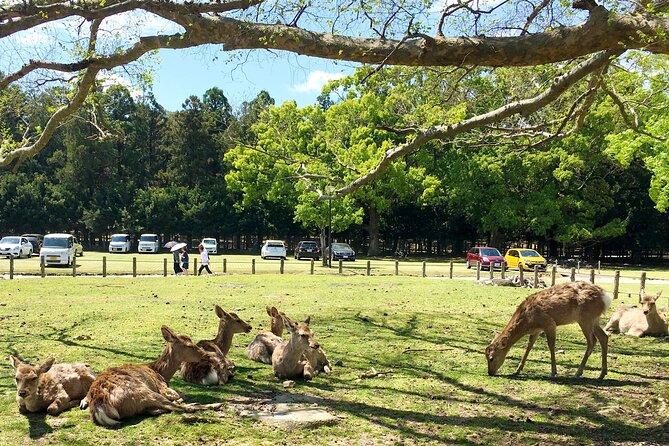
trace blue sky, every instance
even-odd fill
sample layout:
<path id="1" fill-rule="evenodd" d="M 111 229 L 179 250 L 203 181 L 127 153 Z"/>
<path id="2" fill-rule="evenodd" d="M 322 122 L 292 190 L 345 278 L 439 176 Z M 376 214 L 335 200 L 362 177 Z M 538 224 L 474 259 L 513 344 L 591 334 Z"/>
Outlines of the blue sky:
<path id="1" fill-rule="evenodd" d="M 350 63 L 340 63 L 308 57 L 285 54 L 274 55 L 263 52 L 232 54 L 223 53 L 213 46 L 200 49 L 186 50 L 161 50 L 153 79 L 153 92 L 158 102 L 167 109 L 173 111 L 180 109 L 183 102 L 190 95 L 201 96 L 208 89 L 215 86 L 222 89 L 233 106 L 237 107 L 244 101 L 253 99 L 262 89 L 267 90 L 278 104 L 288 100 L 294 100 L 301 106 L 313 104 L 327 80 L 339 78 L 353 73 L 354 69 Z"/>

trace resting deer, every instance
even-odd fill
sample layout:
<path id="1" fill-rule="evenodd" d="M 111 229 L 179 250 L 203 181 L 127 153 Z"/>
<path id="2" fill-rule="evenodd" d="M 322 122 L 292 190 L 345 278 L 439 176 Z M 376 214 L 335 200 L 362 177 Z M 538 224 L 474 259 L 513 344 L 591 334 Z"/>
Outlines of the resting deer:
<path id="1" fill-rule="evenodd" d="M 668 331 L 668 326 L 666 318 L 656 307 L 656 303 L 659 299 L 661 295 L 661 291 L 654 296 L 645 294 L 645 290 L 642 289 L 640 293 L 640 302 L 642 306 L 640 309 L 629 305 L 625 305 L 618 308 L 606 325 L 605 330 L 638 337 L 643 336 L 660 336 L 667 335 Z"/>
<path id="2" fill-rule="evenodd" d="M 233 335 L 237 333 L 247 333 L 251 331 L 251 326 L 234 313 L 228 313 L 216 304 L 215 309 L 216 314 L 219 318 L 219 327 L 217 335 L 213 340 L 203 340 L 198 342 L 197 345 L 205 350 L 214 354 L 218 357 L 218 361 L 203 360 L 197 363 L 189 362 L 182 363 L 181 374 L 184 380 L 192 383 L 204 385 L 210 385 L 223 384 L 227 383 L 234 373 L 234 362 L 226 357 L 231 347 Z"/>
<path id="3" fill-rule="evenodd" d="M 527 297 L 518 307 L 511 319 L 502 332 L 497 335 L 485 351 L 488 364 L 488 374 L 494 376 L 503 363 L 510 348 L 524 336 L 530 334 L 526 350 L 515 372 L 516 375 L 522 371 L 529 353 L 540 333 L 545 332 L 551 356 L 551 376 L 555 377 L 557 373 L 555 356 L 556 326 L 578 323 L 586 338 L 587 349 L 575 376 L 581 376 L 597 339 L 602 347 L 602 364 L 599 379 L 603 379 L 607 372 L 608 337 L 599 325 L 599 317 L 611 304 L 610 296 L 600 287 L 586 282 L 567 282 L 535 293 Z"/>
<path id="4" fill-rule="evenodd" d="M 272 364 L 272 354 L 276 347 L 283 342 L 282 336 L 284 328 L 284 324 L 283 319 L 276 307 L 272 307 L 266 306 L 266 311 L 270 318 L 270 331 L 265 331 L 258 334 L 248 346 L 248 357 L 257 362 L 262 362 L 268 364 Z"/>
<path id="5" fill-rule="evenodd" d="M 15 376 L 17 388 L 17 395 L 16 399 L 19 409 L 22 413 L 43 411 L 45 408 L 49 414 L 56 415 L 71 408 L 79 405 L 81 400 L 85 397 L 96 376 L 87 365 L 79 363 L 71 364 L 54 364 L 55 360 L 51 358 L 39 366 L 32 366 L 22 362 L 14 356 L 10 356 L 11 365 L 16 371 Z"/>
<path id="6" fill-rule="evenodd" d="M 196 346 L 187 336 L 179 336 L 166 326 L 161 326 L 162 333 L 167 345 L 160 358 L 153 362 L 145 365 L 125 365 L 107 369 L 98 376 L 92 384 L 86 398 L 93 421 L 101 426 L 113 426 L 119 424 L 122 419 L 141 414 L 156 415 L 169 412 L 190 412 L 207 409 L 219 408 L 221 404 L 191 404 L 187 405 L 178 403 L 181 399 L 179 394 L 167 386 L 182 362 L 197 362 L 206 357 L 216 360 L 216 356 Z M 82 406 L 87 404 L 83 401 Z"/>
<path id="7" fill-rule="evenodd" d="M 282 320 L 285 328 L 290 332 L 291 336 L 288 341 L 282 341 L 274 350 L 272 356 L 272 366 L 274 374 L 280 379 L 303 378 L 308 380 L 313 378 L 317 372 L 315 369 L 316 364 L 313 355 L 305 356 L 308 350 L 317 350 L 320 346 L 313 338 L 313 334 L 308 325 L 308 319 L 304 322 L 298 324 L 290 320 L 285 314 L 281 313 Z"/>

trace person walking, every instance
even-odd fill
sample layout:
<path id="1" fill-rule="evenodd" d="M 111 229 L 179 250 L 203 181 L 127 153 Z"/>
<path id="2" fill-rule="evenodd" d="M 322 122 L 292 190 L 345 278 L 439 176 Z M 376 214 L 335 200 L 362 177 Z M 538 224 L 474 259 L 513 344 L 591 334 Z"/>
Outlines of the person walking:
<path id="1" fill-rule="evenodd" d="M 184 246 L 181 250 L 181 265 L 182 273 L 183 275 L 187 275 L 190 273 L 188 272 L 189 266 L 189 257 L 186 246 Z"/>
<path id="2" fill-rule="evenodd" d="M 213 274 L 208 265 L 209 261 L 209 255 L 203 244 L 198 245 L 199 252 L 200 250 L 201 265 L 198 270 L 198 275 L 202 274 L 203 269 L 206 270 L 209 275 Z"/>
<path id="3" fill-rule="evenodd" d="M 181 263 L 180 256 L 180 250 L 174 250 L 173 253 L 174 271 L 175 275 L 179 275 L 183 272 L 182 271 L 180 264 Z"/>

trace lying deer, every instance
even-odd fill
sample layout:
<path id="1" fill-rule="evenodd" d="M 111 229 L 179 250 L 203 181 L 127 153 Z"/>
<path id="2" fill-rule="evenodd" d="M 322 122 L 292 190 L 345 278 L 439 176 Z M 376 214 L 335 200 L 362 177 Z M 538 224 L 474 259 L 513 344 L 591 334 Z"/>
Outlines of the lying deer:
<path id="1" fill-rule="evenodd" d="M 221 404 L 180 404 L 180 395 L 174 390 L 168 387 L 169 381 L 178 369 L 182 362 L 197 362 L 205 358 L 216 360 L 216 356 L 198 347 L 187 336 L 179 336 L 166 326 L 161 326 L 162 333 L 167 345 L 160 358 L 153 362 L 145 365 L 125 365 L 107 369 L 98 376 L 92 384 L 85 401 L 82 401 L 82 408 L 89 404 L 91 417 L 95 423 L 104 426 L 113 426 L 119 424 L 122 419 L 141 414 L 156 415 L 171 412 L 192 412 L 198 410 L 219 408 Z"/>
<path id="2" fill-rule="evenodd" d="M 303 378 L 308 380 L 313 378 L 317 373 L 316 368 L 315 355 L 304 356 L 310 349 L 316 350 L 321 346 L 313 339 L 313 334 L 308 325 L 308 319 L 304 322 L 298 324 L 290 320 L 285 314 L 281 313 L 281 317 L 285 328 L 290 332 L 291 336 L 288 341 L 282 341 L 274 350 L 272 356 L 272 366 L 275 376 L 281 379 Z"/>
<path id="3" fill-rule="evenodd" d="M 668 331 L 668 325 L 665 315 L 657 309 L 656 304 L 661 295 L 661 291 L 654 296 L 645 294 L 645 290 L 641 289 L 640 296 L 641 309 L 630 305 L 626 305 L 619 307 L 611 317 L 605 328 L 606 331 L 619 333 L 637 337 L 644 336 L 660 336 L 667 335 Z"/>
<path id="4" fill-rule="evenodd" d="M 584 356 L 575 376 L 581 376 L 597 339 L 602 347 L 602 364 L 599 379 L 603 379 L 607 372 L 608 337 L 599 325 L 599 317 L 611 304 L 610 296 L 600 287 L 586 282 L 567 282 L 535 293 L 527 297 L 518 307 L 511 319 L 502 332 L 497 335 L 485 351 L 488 364 L 488 374 L 494 376 L 503 363 L 510 348 L 524 336 L 530 334 L 526 350 L 515 372 L 516 375 L 522 371 L 529 353 L 540 333 L 545 332 L 551 356 L 551 376 L 555 377 L 557 373 L 555 356 L 556 326 L 578 323 L 586 338 L 587 346 Z"/>
<path id="5" fill-rule="evenodd" d="M 266 306 L 266 311 L 270 318 L 270 331 L 265 331 L 258 334 L 248 346 L 248 357 L 257 362 L 262 362 L 268 364 L 272 364 L 272 355 L 276 347 L 283 342 L 282 336 L 284 328 L 284 324 L 283 319 L 276 307 L 272 307 Z"/>
<path id="6" fill-rule="evenodd" d="M 17 388 L 17 395 L 16 399 L 19 409 L 22 413 L 43 411 L 45 408 L 49 414 L 56 415 L 71 408 L 79 405 L 81 400 L 85 397 L 96 376 L 87 365 L 79 363 L 71 364 L 54 364 L 55 360 L 51 358 L 39 366 L 32 366 L 22 362 L 14 356 L 10 356 L 11 365 L 16 371 L 15 376 Z"/>
<path id="7" fill-rule="evenodd" d="M 189 362 L 183 362 L 181 369 L 181 374 L 184 380 L 192 383 L 204 385 L 210 385 L 223 384 L 227 383 L 234 373 L 234 362 L 226 357 L 231 347 L 233 335 L 237 333 L 247 333 L 251 331 L 251 326 L 234 313 L 228 313 L 216 304 L 215 309 L 216 314 L 219 318 L 219 327 L 217 335 L 213 340 L 203 340 L 198 342 L 197 346 L 217 356 L 218 361 L 203 360 L 197 363 Z"/>

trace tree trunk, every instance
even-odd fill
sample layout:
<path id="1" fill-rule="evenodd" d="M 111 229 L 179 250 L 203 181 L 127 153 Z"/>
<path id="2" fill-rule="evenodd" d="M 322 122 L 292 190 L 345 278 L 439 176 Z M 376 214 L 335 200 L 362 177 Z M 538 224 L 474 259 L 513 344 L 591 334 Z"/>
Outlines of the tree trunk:
<path id="1" fill-rule="evenodd" d="M 369 223 L 368 227 L 369 239 L 368 256 L 378 256 L 381 254 L 380 249 L 380 234 L 379 236 L 380 228 L 380 217 L 378 211 L 372 207 L 368 208 Z"/>
<path id="2" fill-rule="evenodd" d="M 326 230 L 325 226 L 324 226 L 320 228 L 320 238 L 321 254 L 322 266 L 326 267 L 328 266 L 328 262 L 327 251 L 326 252 L 327 245 Z"/>

